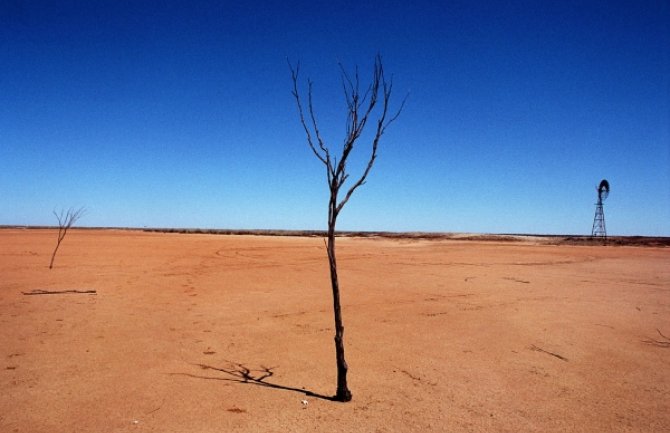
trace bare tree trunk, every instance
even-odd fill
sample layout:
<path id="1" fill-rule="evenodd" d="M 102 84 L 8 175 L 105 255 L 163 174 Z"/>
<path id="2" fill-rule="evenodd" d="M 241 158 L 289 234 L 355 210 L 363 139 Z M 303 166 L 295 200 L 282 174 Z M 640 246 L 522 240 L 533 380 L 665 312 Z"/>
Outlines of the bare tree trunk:
<path id="1" fill-rule="evenodd" d="M 329 207 L 328 232 L 327 249 L 330 268 L 331 283 L 333 298 L 335 333 L 334 341 L 335 341 L 337 372 L 337 390 L 334 399 L 338 401 L 345 402 L 351 401 L 352 394 L 347 385 L 347 378 L 348 366 L 345 359 L 344 344 L 344 330 L 341 309 L 339 285 L 335 249 L 335 231 L 337 215 L 337 190 L 331 196 Z"/>
<path id="2" fill-rule="evenodd" d="M 49 269 L 52 269 L 53 267 L 54 260 L 58 249 L 62 240 L 61 236 L 60 235 L 60 230 L 58 239 L 57 244 L 52 254 L 50 262 Z"/>

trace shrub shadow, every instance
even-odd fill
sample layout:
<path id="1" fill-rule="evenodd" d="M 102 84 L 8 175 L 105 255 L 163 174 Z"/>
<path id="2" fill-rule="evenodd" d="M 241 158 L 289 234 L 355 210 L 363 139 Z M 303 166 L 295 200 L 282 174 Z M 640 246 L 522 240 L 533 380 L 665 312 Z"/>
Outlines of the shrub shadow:
<path id="1" fill-rule="evenodd" d="M 265 381 L 274 375 L 273 367 L 266 367 L 261 365 L 259 369 L 251 369 L 243 364 L 229 361 L 224 361 L 229 365 L 225 367 L 217 367 L 205 364 L 198 363 L 190 364 L 208 371 L 214 371 L 224 374 L 221 376 L 211 376 L 199 375 L 188 373 L 173 373 L 175 374 L 199 379 L 210 380 L 216 380 L 246 384 L 281 390 L 296 392 L 304 394 L 308 396 L 330 401 L 336 401 L 334 396 L 328 396 L 304 389 L 282 385 Z"/>

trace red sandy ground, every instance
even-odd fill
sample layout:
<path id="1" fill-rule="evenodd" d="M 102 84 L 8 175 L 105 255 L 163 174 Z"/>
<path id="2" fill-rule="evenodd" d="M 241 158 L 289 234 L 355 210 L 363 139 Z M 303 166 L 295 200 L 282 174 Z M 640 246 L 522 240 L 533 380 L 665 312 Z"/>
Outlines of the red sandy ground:
<path id="1" fill-rule="evenodd" d="M 495 432 L 670 432 L 670 341 L 658 333 L 670 336 L 670 248 L 541 245 L 529 242 L 432 241 L 346 238 L 338 241 L 349 379 L 354 401 L 342 405 L 301 391 L 331 396 L 336 389 L 331 298 L 323 240 L 318 238 L 165 234 L 124 231 L 72 230 L 64 240 L 52 270 L 47 268 L 56 237 L 55 230 L 2 229 L 0 241 L 0 432 Z M 33 290 L 97 290 L 97 294 L 23 295 Z M 244 381 L 245 367 L 258 379 L 266 368 L 273 374 L 262 381 L 273 386 Z"/>

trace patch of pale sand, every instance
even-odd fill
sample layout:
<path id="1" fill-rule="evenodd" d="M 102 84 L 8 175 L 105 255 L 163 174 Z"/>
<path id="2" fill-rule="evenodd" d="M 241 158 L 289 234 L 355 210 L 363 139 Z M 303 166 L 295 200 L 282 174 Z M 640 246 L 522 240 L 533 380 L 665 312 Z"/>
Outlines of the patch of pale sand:
<path id="1" fill-rule="evenodd" d="M 335 375 L 331 297 L 323 241 L 317 238 L 162 234 L 125 231 L 72 230 L 62 244 L 52 270 L 47 268 L 56 235 L 52 230 L 0 230 L 0 432 L 221 432 L 301 432 L 305 431 L 404 432 L 480 431 L 485 432 L 663 432 L 670 431 L 670 351 L 657 331 L 670 336 L 670 250 L 657 248 L 549 246 L 515 242 L 413 241 L 382 239 L 338 239 L 338 246 L 349 379 L 354 401 L 342 405 L 299 390 L 326 396 L 335 393 Z M 98 294 L 21 295 L 32 290 L 93 289 Z M 261 385 L 243 378 L 269 375 Z"/>

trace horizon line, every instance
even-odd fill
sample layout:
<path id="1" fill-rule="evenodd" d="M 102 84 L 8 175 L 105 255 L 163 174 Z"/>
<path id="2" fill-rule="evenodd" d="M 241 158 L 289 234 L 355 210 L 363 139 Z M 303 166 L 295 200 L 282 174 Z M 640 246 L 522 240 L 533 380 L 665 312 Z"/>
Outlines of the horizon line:
<path id="1" fill-rule="evenodd" d="M 591 239 L 597 240 L 610 239 L 645 239 L 666 240 L 670 242 L 670 236 L 630 235 L 610 235 L 603 237 L 584 234 L 562 234 L 508 233 L 431 231 L 399 231 L 377 230 L 336 230 L 336 235 L 348 237 L 381 237 L 396 238 L 400 237 L 422 239 L 435 238 L 461 240 L 474 240 L 489 237 L 493 237 L 498 239 L 523 237 L 546 238 Z M 287 236 L 317 237 L 326 235 L 328 230 L 310 229 L 247 229 L 180 227 L 94 226 L 73 226 L 70 230 L 116 230 L 139 231 L 161 233 L 232 235 Z M 58 229 L 58 225 L 38 225 L 0 224 L 0 229 Z"/>

